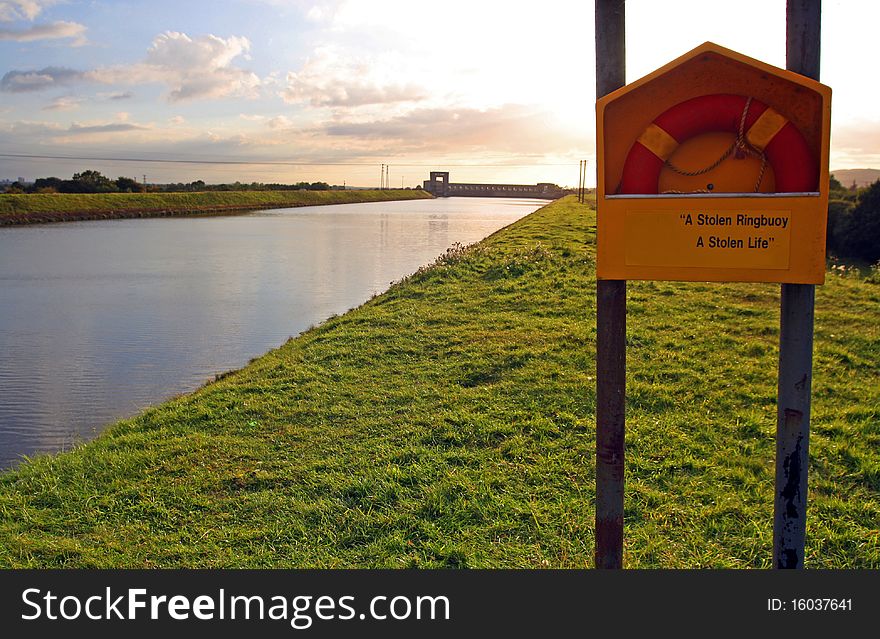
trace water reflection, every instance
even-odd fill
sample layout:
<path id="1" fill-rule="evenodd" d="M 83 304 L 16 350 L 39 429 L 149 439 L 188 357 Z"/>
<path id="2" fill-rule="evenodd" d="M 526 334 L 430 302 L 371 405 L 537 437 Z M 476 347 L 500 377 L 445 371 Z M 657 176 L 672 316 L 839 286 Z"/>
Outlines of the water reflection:
<path id="1" fill-rule="evenodd" d="M 131 414 L 172 395 L 193 390 L 220 372 L 238 367 L 312 325 L 358 305 L 443 252 L 450 244 L 475 242 L 540 206 L 539 200 L 453 199 L 270 210 L 236 217 L 115 220 L 0 229 L 0 467 L 10 466 L 23 455 L 58 450 L 93 436 L 107 423 Z"/>

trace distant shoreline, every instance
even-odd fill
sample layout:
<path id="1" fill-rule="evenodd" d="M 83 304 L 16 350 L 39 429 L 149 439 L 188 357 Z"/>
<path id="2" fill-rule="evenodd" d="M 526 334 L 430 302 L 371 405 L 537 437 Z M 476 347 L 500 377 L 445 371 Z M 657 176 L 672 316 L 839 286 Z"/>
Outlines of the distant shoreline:
<path id="1" fill-rule="evenodd" d="M 0 194 L 0 226 L 12 226 L 76 221 L 234 214 L 263 209 L 419 199 L 431 199 L 431 195 L 425 191 L 396 189 L 375 190 L 320 191 L 244 191 L 176 193 L 38 194 Z"/>

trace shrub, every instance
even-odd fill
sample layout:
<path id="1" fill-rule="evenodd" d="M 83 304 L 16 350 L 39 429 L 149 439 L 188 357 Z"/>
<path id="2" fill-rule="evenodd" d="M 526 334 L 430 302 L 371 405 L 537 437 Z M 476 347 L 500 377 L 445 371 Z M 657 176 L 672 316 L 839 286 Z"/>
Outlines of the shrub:
<path id="1" fill-rule="evenodd" d="M 832 232 L 835 249 L 840 256 L 859 259 L 873 263 L 880 260 L 880 179 L 861 193 L 855 206 L 847 213 L 842 205 L 835 204 L 835 221 L 832 227 L 831 203 L 829 203 L 829 228 Z"/>

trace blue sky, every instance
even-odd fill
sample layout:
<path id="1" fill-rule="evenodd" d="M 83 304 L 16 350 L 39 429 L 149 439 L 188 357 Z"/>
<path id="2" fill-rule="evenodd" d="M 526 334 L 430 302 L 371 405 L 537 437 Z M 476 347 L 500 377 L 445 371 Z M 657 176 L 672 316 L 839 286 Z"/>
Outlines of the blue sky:
<path id="1" fill-rule="evenodd" d="M 63 176 L 91 167 L 110 175 L 148 176 L 149 181 L 312 181 L 368 185 L 378 183 L 380 163 L 391 164 L 391 185 L 421 183 L 431 168 L 449 167 L 455 181 L 483 181 L 576 183 L 578 159 L 587 158 L 595 166 L 593 3 L 550 0 L 534 3 L 397 0 L 310 0 L 152 1 L 0 0 L 0 153 L 91 158 L 77 160 L 0 157 L 0 178 Z M 629 0 L 628 5 L 628 80 L 633 80 L 707 40 L 784 67 L 784 0 L 721 2 Z M 880 2 L 824 0 L 822 81 L 834 88 L 832 169 L 880 166 L 879 96 L 870 67 Z M 94 158 L 189 160 L 187 164 L 98 160 Z M 266 162 L 246 166 L 198 162 Z"/>

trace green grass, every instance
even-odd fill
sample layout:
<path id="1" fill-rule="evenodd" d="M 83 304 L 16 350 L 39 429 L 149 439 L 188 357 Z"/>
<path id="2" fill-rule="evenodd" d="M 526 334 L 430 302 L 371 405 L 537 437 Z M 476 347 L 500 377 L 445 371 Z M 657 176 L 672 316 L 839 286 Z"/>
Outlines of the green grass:
<path id="1" fill-rule="evenodd" d="M 456 250 L 352 312 L 334 318 L 214 383 L 114 426 L 97 440 L 62 455 L 38 458 L 0 477 L 0 565 L 20 567 L 590 567 L 593 549 L 595 361 L 594 210 L 566 197 L 466 250 Z M 769 567 L 771 558 L 778 305 L 778 285 L 631 282 L 629 290 L 626 524 L 625 565 L 632 568 L 717 567 Z M 880 285 L 834 274 L 818 290 L 806 565 L 813 568 L 879 568 L 880 556 Z"/>
<path id="2" fill-rule="evenodd" d="M 420 190 L 379 190 L 315 191 L 302 190 L 298 191 L 237 191 L 181 193 L 120 193 L 84 194 L 0 194 L 0 220 L 37 214 L 125 212 L 139 210 L 154 210 L 197 211 L 207 208 L 257 208 L 313 205 L 428 198 L 430 194 Z"/>

